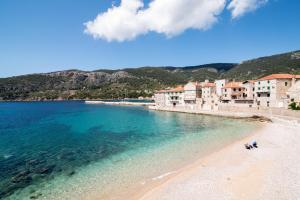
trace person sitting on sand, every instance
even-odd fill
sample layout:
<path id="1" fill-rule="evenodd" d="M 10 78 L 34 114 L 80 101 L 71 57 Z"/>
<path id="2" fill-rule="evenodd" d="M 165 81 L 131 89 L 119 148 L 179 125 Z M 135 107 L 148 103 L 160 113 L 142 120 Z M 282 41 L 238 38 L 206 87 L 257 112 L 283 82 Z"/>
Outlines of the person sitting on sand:
<path id="1" fill-rule="evenodd" d="M 258 148 L 257 143 L 255 140 L 252 142 L 252 146 L 256 148 Z"/>
<path id="2" fill-rule="evenodd" d="M 249 150 L 253 148 L 251 144 L 250 146 L 247 142 L 245 145 L 245 148 Z"/>

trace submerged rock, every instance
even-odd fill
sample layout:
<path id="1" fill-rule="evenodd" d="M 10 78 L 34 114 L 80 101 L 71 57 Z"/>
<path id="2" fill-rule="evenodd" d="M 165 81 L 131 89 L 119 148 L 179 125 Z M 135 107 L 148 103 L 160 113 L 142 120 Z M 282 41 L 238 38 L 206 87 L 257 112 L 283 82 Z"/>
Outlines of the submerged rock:
<path id="1" fill-rule="evenodd" d="M 48 165 L 50 166 L 43 167 L 39 169 L 38 168 L 38 173 L 43 174 L 48 174 L 52 173 L 52 172 L 56 166 L 57 165 Z"/>
<path id="2" fill-rule="evenodd" d="M 40 193 L 35 193 L 37 194 L 32 194 L 30 197 L 30 199 L 37 199 L 41 196 L 43 195 Z"/>
<path id="3" fill-rule="evenodd" d="M 67 174 L 68 176 L 72 176 L 75 175 L 76 172 L 73 170 L 71 172 L 70 170 Z"/>
<path id="4" fill-rule="evenodd" d="M 19 172 L 17 175 L 12 177 L 12 182 L 15 183 L 22 183 L 20 182 L 28 183 L 32 181 L 32 177 L 30 175 L 30 171 L 26 170 Z"/>

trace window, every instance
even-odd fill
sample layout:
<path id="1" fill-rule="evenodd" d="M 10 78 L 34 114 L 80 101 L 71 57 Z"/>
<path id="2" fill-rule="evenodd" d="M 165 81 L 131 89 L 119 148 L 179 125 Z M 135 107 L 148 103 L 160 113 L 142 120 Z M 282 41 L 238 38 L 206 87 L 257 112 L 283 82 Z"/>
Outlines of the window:
<path id="1" fill-rule="evenodd" d="M 258 94 L 258 97 L 262 96 L 260 95 L 262 94 Z"/>
<path id="2" fill-rule="evenodd" d="M 270 87 L 268 85 L 267 89 L 270 90 Z"/>
<path id="3" fill-rule="evenodd" d="M 258 90 L 260 90 L 260 87 L 258 87 Z"/>
<path id="4" fill-rule="evenodd" d="M 233 91 L 236 91 L 236 88 L 234 88 Z"/>
<path id="5" fill-rule="evenodd" d="M 239 91 L 241 91 L 241 88 L 239 88 Z"/>
<path id="6" fill-rule="evenodd" d="M 285 86 L 288 86 L 288 82 L 285 82 Z"/>
<path id="7" fill-rule="evenodd" d="M 267 83 L 269 84 L 270 82 L 268 79 Z"/>
<path id="8" fill-rule="evenodd" d="M 225 92 L 227 92 L 227 89 L 225 89 Z"/>
<path id="9" fill-rule="evenodd" d="M 270 97 L 270 94 L 268 92 L 267 97 Z"/>
<path id="10" fill-rule="evenodd" d="M 260 81 L 258 83 L 260 86 Z"/>

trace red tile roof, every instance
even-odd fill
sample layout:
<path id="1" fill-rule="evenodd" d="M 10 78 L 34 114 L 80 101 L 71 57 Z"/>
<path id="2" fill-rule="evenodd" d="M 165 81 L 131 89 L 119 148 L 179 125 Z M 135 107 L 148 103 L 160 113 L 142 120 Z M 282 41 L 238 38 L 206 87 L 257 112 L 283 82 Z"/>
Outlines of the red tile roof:
<path id="1" fill-rule="evenodd" d="M 226 84 L 225 85 L 223 88 L 243 88 L 242 83 L 243 82 L 230 82 Z"/>
<path id="2" fill-rule="evenodd" d="M 158 91 L 158 93 L 162 93 L 173 92 L 180 92 L 184 91 L 184 90 L 183 86 L 176 86 L 178 87 L 174 88 L 163 90 Z"/>
<path id="3" fill-rule="evenodd" d="M 205 83 L 201 86 L 204 87 L 216 87 L 215 83 L 207 82 L 209 83 Z"/>
<path id="4" fill-rule="evenodd" d="M 259 79 L 257 80 L 266 80 L 281 79 L 289 79 L 296 78 L 300 78 L 300 75 L 284 74 L 272 74 L 267 76 L 266 76 Z"/>
<path id="5" fill-rule="evenodd" d="M 184 87 L 182 86 L 177 86 L 177 87 L 169 90 L 169 92 L 179 92 L 184 91 Z"/>

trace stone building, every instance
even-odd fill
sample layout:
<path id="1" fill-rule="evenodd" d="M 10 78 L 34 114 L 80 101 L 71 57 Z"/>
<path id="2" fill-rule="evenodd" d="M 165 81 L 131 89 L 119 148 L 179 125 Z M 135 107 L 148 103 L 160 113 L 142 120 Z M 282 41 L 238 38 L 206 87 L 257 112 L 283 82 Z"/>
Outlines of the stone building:
<path id="1" fill-rule="evenodd" d="M 285 107 L 287 108 L 289 100 L 288 93 L 287 95 L 288 90 L 292 87 L 292 83 L 293 79 L 297 79 L 299 77 L 294 75 L 288 74 L 271 74 L 273 75 L 266 76 L 259 79 L 255 81 L 254 87 L 255 89 L 255 103 L 257 107 L 272 107 L 281 108 Z"/>

